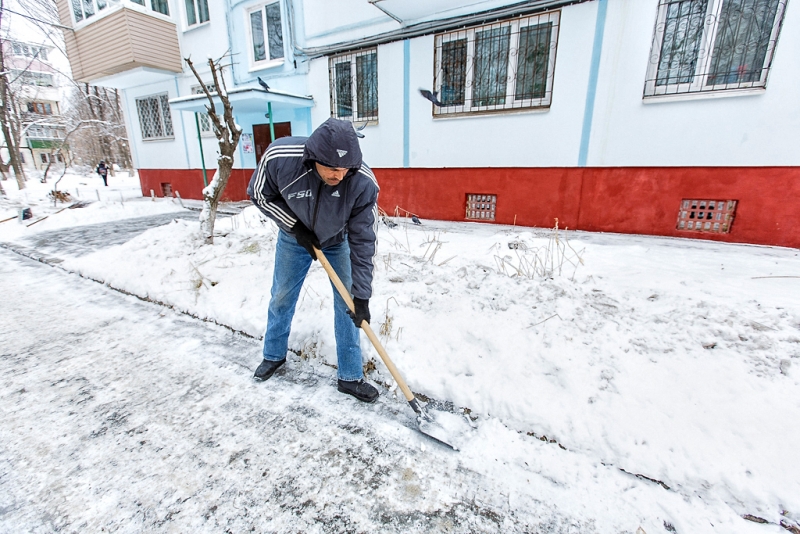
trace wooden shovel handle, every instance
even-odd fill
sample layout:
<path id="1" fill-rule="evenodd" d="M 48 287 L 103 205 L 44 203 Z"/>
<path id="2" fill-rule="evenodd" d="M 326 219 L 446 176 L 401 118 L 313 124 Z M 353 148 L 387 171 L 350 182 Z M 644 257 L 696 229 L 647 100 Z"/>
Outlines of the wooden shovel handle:
<path id="1" fill-rule="evenodd" d="M 368 323 L 363 321 L 361 327 L 368 337 L 403 393 L 409 403 L 413 402 L 415 398 L 392 361 Z M 341 296 L 351 311 L 355 313 L 354 303 L 348 289 L 344 286 L 339 277 L 321 250 L 315 247 L 314 249 L 318 259 Z"/>

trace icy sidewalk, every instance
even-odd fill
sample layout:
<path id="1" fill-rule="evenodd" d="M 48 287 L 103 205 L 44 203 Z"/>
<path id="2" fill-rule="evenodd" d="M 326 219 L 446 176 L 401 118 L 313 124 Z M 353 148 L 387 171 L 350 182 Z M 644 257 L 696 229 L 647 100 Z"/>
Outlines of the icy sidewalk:
<path id="1" fill-rule="evenodd" d="M 462 466 L 485 474 L 501 468 L 512 484 L 524 481 L 520 494 L 538 495 L 569 509 L 579 499 L 595 499 L 596 483 L 604 487 L 615 503 L 638 510 L 634 514 L 604 511 L 576 517 L 604 518 L 616 525 L 610 532 L 635 531 L 639 524 L 649 534 L 671 527 L 680 532 L 748 532 L 751 528 L 784 530 L 777 524 L 797 525 L 800 506 L 800 468 L 795 450 L 800 428 L 789 422 L 800 419 L 800 261 L 797 250 L 648 237 L 561 232 L 585 261 L 548 276 L 527 276 L 519 269 L 552 240 L 551 230 L 424 221 L 421 227 L 399 219 L 396 228 L 380 227 L 372 310 L 374 330 L 381 332 L 385 346 L 414 391 L 470 410 L 477 423 L 475 447 L 458 455 Z M 123 244 L 88 253 L 75 247 L 60 266 L 113 287 L 260 338 L 264 330 L 276 230 L 251 207 L 238 216 L 218 220 L 215 246 L 204 246 L 193 221 L 178 221 L 147 231 Z M 295 371 L 331 380 L 335 372 L 330 283 L 316 264 L 308 275 L 290 340 Z M 363 343 L 371 378 L 384 385 L 381 400 L 405 417 L 407 408 L 367 341 Z M 138 204 L 97 206 L 87 219 L 120 218 L 132 207 L 154 213 L 169 206 L 142 198 Z M 626 489 L 634 475 L 655 491 L 641 498 Z M 38 234 L 62 227 L 69 236 L 67 220 L 57 219 L 32 226 Z M 528 493 L 527 482 L 539 476 L 565 491 L 553 493 L 546 484 Z M 241 371 L 248 377 L 258 359 L 258 342 L 250 351 L 256 362 Z M 768 520 L 767 526 L 756 526 L 742 517 Z M 545 449 L 528 448 L 547 436 Z M 515 492 L 503 493 L 513 504 Z"/>
<path id="2" fill-rule="evenodd" d="M 681 498 L 577 454 L 511 432 L 496 423 L 486 423 L 460 455 L 436 446 L 413 430 L 406 408 L 384 397 L 375 405 L 364 405 L 336 392 L 332 376 L 321 377 L 295 362 L 267 383 L 253 383 L 249 371 L 257 362 L 258 343 L 64 273 L 0 250 L 0 290 L 5 298 L 0 323 L 0 407 L 0 530 L 6 531 L 239 532 L 542 532 L 555 533 L 634 532 L 639 524 L 661 526 L 664 506 L 676 514 L 694 515 Z"/>

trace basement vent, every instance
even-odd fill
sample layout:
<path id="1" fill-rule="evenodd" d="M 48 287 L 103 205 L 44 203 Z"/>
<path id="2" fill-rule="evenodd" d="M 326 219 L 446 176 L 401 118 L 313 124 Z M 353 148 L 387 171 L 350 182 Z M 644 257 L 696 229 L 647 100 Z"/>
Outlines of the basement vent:
<path id="1" fill-rule="evenodd" d="M 495 220 L 495 215 L 497 199 L 496 195 L 486 194 L 467 194 L 466 213 L 465 218 L 469 220 Z"/>
<path id="2" fill-rule="evenodd" d="M 171 183 L 161 183 L 161 188 L 163 197 L 172 197 L 172 188 Z"/>
<path id="3" fill-rule="evenodd" d="M 734 220 L 737 200 L 691 200 L 683 199 L 679 210 L 677 226 L 677 231 L 712 233 L 729 233 Z"/>

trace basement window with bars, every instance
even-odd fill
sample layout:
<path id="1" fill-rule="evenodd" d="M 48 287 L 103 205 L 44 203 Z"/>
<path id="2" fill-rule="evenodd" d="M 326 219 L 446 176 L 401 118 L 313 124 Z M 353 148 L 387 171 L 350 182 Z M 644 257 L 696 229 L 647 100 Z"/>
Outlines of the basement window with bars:
<path id="1" fill-rule="evenodd" d="M 174 138 L 174 134 L 167 93 L 143 98 L 136 98 L 136 105 L 143 139 L 146 140 Z"/>
<path id="2" fill-rule="evenodd" d="M 435 36 L 435 64 L 434 89 L 438 102 L 433 105 L 433 116 L 549 107 L 551 103 L 559 28 L 560 12 L 556 11 L 534 16 L 518 18 L 442 34 Z"/>
<path id="3" fill-rule="evenodd" d="M 468 194 L 467 197 L 465 218 L 469 220 L 495 220 L 495 216 L 497 200 L 497 196 L 490 194 Z"/>
<path id="4" fill-rule="evenodd" d="M 786 6 L 787 0 L 659 0 L 658 13 L 644 93 L 644 97 L 762 88 L 766 85 Z"/>
<path id="5" fill-rule="evenodd" d="M 720 233 L 729 233 L 734 220 L 737 203 L 737 200 L 709 200 L 683 199 L 678 215 L 677 230 L 689 232 Z"/>
<path id="6" fill-rule="evenodd" d="M 331 115 L 336 118 L 349 120 L 356 122 L 378 121 L 378 90 L 377 49 L 370 49 L 355 53 L 336 56 L 329 59 L 329 72 L 331 103 Z"/>

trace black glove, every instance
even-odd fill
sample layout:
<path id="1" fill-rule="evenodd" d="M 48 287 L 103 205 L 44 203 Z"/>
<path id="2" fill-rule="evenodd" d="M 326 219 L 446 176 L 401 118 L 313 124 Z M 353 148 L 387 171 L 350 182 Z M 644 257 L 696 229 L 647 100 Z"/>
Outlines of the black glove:
<path id="1" fill-rule="evenodd" d="M 314 261 L 317 259 L 314 247 L 321 248 L 320 242 L 316 235 L 299 220 L 298 220 L 291 229 L 291 230 L 298 244 L 305 248 Z"/>
<path id="2" fill-rule="evenodd" d="M 356 327 L 360 328 L 363 321 L 369 323 L 371 318 L 369 308 L 369 299 L 362 299 L 353 297 L 355 313 L 348 309 L 347 313 L 351 318 L 356 326 Z"/>

